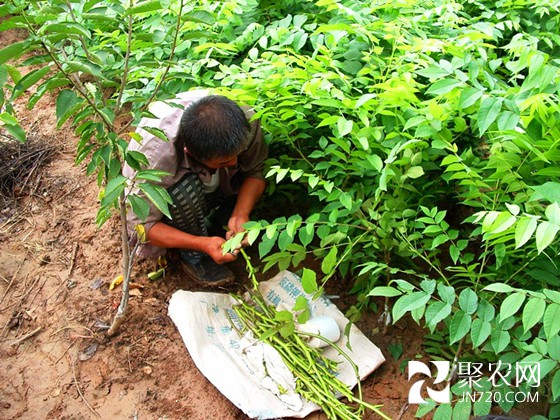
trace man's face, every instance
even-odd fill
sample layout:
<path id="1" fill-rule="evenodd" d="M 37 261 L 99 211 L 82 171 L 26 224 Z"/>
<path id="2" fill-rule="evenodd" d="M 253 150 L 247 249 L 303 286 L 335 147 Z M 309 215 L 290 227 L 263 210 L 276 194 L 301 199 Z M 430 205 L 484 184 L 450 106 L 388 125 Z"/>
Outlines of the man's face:
<path id="1" fill-rule="evenodd" d="M 201 161 L 197 159 L 189 153 L 186 147 L 184 150 L 186 154 L 197 160 L 208 168 L 210 169 L 214 169 L 235 167 L 237 164 L 237 155 L 232 156 L 228 157 L 223 157 L 215 158 L 205 161 Z"/>
<path id="2" fill-rule="evenodd" d="M 231 157 L 215 158 L 202 162 L 204 165 L 211 169 L 226 168 L 235 167 L 237 164 L 237 155 Z"/>

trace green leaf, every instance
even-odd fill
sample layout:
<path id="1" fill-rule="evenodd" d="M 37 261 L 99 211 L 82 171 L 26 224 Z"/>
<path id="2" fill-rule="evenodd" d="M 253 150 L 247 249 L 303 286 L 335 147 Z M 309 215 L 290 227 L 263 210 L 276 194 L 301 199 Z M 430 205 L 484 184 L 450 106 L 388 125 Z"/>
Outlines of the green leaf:
<path id="1" fill-rule="evenodd" d="M 147 197 L 156 207 L 159 210 L 170 219 L 173 218 L 169 212 L 168 204 L 173 203 L 167 192 L 163 187 L 155 186 L 151 184 L 147 183 L 143 183 L 138 185 L 138 186 L 144 193 Z"/>
<path id="2" fill-rule="evenodd" d="M 521 307 L 526 298 L 526 294 L 522 292 L 517 292 L 505 298 L 501 305 L 500 310 L 500 322 L 502 322 L 506 319 L 515 314 L 516 314 Z"/>
<path id="3" fill-rule="evenodd" d="M 489 232 L 493 234 L 497 234 L 502 232 L 508 229 L 516 223 L 517 218 L 508 212 L 503 212 L 499 214 L 499 215 L 488 229 Z"/>
<path id="4" fill-rule="evenodd" d="M 526 304 L 523 311 L 522 317 L 522 321 L 524 332 L 526 332 L 539 322 L 543 316 L 546 306 L 546 302 L 542 299 L 537 298 L 533 296 Z"/>
<path id="5" fill-rule="evenodd" d="M 560 304 L 552 303 L 546 309 L 544 313 L 543 320 L 543 326 L 546 336 L 549 340 L 560 331 Z"/>
<path id="6" fill-rule="evenodd" d="M 284 310 L 280 310 L 282 311 L 276 311 L 274 315 L 274 319 L 278 321 L 287 322 L 292 322 L 293 320 L 293 315 L 290 311 Z"/>
<path id="7" fill-rule="evenodd" d="M 10 125 L 18 125 L 18 119 L 13 116 L 7 113 L 1 113 L 0 116 L 0 122 Z"/>
<path id="8" fill-rule="evenodd" d="M 371 166 L 374 169 L 379 172 L 383 167 L 383 162 L 381 158 L 377 155 L 373 154 L 369 154 L 366 158 L 368 162 Z"/>
<path id="9" fill-rule="evenodd" d="M 560 226 L 546 221 L 539 222 L 536 232 L 536 241 L 537 249 L 539 254 L 547 247 L 551 244 L 559 230 L 560 230 Z"/>
<path id="10" fill-rule="evenodd" d="M 449 327 L 450 335 L 450 345 L 458 341 L 464 337 L 469 331 L 471 327 L 472 320 L 470 315 L 459 309 L 455 314 L 452 319 Z"/>
<path id="11" fill-rule="evenodd" d="M 266 229 L 265 233 L 267 238 L 270 239 L 271 239 L 277 235 L 278 224 L 270 224 Z"/>
<path id="12" fill-rule="evenodd" d="M 378 97 L 378 95 L 376 94 L 363 94 L 358 100 L 355 106 L 357 110 L 359 108 L 363 105 L 369 101 Z"/>
<path id="13" fill-rule="evenodd" d="M 471 337 L 472 343 L 475 348 L 480 346 L 490 336 L 492 329 L 490 323 L 478 318 L 473 321 L 471 328 Z"/>
<path id="14" fill-rule="evenodd" d="M 478 297 L 473 290 L 467 288 L 462 291 L 459 296 L 459 305 L 462 310 L 466 313 L 470 315 L 476 312 L 478 305 Z"/>
<path id="15" fill-rule="evenodd" d="M 92 62 L 86 62 L 70 61 L 65 63 L 68 68 L 69 72 L 80 73 L 85 73 L 90 74 L 102 80 L 104 77 L 100 67 Z"/>
<path id="16" fill-rule="evenodd" d="M 407 170 L 406 175 L 407 176 L 410 178 L 415 179 L 421 177 L 424 173 L 424 169 L 420 166 L 414 166 L 412 167 L 411 167 Z"/>
<path id="17" fill-rule="evenodd" d="M 145 170 L 139 170 L 135 176 L 135 180 L 146 180 L 154 182 L 161 182 L 161 178 L 170 174 L 164 171 L 147 169 Z M 128 151 L 126 155 L 130 156 L 131 151 Z M 145 158 L 144 154 L 138 153 L 141 155 Z"/>
<path id="18" fill-rule="evenodd" d="M 45 66 L 43 68 L 31 71 L 22 78 L 18 82 L 14 87 L 12 94 L 12 100 L 16 99 L 28 89 L 36 83 L 43 77 L 50 72 L 50 66 Z"/>
<path id="19" fill-rule="evenodd" d="M 310 269 L 304 268 L 301 280 L 303 289 L 306 293 L 311 294 L 315 293 L 318 289 L 318 285 L 316 279 L 316 272 Z"/>
<path id="20" fill-rule="evenodd" d="M 24 41 L 22 42 L 17 42 L 0 49 L 0 65 L 1 65 L 12 59 L 17 58 L 25 52 L 29 42 Z"/>
<path id="21" fill-rule="evenodd" d="M 301 295 L 297 297 L 293 307 L 292 309 L 293 311 L 297 311 L 304 310 L 308 308 L 308 301 L 306 297 L 302 295 Z"/>
<path id="22" fill-rule="evenodd" d="M 485 300 L 481 300 L 478 306 L 477 312 L 477 316 L 481 319 L 488 322 L 492 321 L 495 317 L 495 310 L 494 306 L 493 306 Z"/>
<path id="23" fill-rule="evenodd" d="M 23 143 L 26 141 L 26 134 L 24 130 L 18 125 L 13 125 L 7 124 L 2 126 L 5 130 L 9 132 L 12 136 L 20 142 Z"/>
<path id="24" fill-rule="evenodd" d="M 294 238 L 296 230 L 300 225 L 301 223 L 301 218 L 298 214 L 297 216 L 292 216 L 288 221 L 285 229 L 288 235 L 292 238 Z"/>
<path id="25" fill-rule="evenodd" d="M 258 237 L 260 233 L 260 229 L 254 228 L 250 229 L 249 228 L 247 235 L 247 240 L 249 244 L 250 245 L 251 245 L 255 242 Z"/>
<path id="26" fill-rule="evenodd" d="M 460 257 L 460 251 L 453 243 L 449 248 L 449 252 L 450 256 L 455 264 L 456 264 Z"/>
<path id="27" fill-rule="evenodd" d="M 110 161 L 108 178 L 111 179 L 116 177 L 120 174 L 121 174 L 122 167 L 121 163 L 118 158 L 114 158 Z"/>
<path id="28" fill-rule="evenodd" d="M 188 13 L 182 17 L 182 20 L 190 21 L 191 22 L 202 23 L 209 26 L 214 24 L 217 21 L 213 14 L 207 11 L 203 10 L 195 10 L 195 11 Z"/>
<path id="29" fill-rule="evenodd" d="M 20 72 L 17 67 L 7 64 L 6 63 L 5 67 L 10 77 L 14 83 L 17 83 L 22 77 Z"/>
<path id="30" fill-rule="evenodd" d="M 476 416 L 485 416 L 489 414 L 491 410 L 492 406 L 492 401 L 488 400 L 488 398 L 479 398 L 473 405 L 473 414 Z"/>
<path id="31" fill-rule="evenodd" d="M 427 414 L 428 414 L 433 410 L 436 408 L 437 404 L 434 400 L 427 398 L 425 404 L 419 404 L 417 410 L 415 414 L 415 418 L 425 418 Z"/>
<path id="32" fill-rule="evenodd" d="M 246 235 L 242 234 L 236 234 L 238 235 L 234 235 L 225 242 L 222 247 L 222 251 L 224 254 L 232 251 L 240 246 L 244 236 Z"/>
<path id="33" fill-rule="evenodd" d="M 436 95 L 441 95 L 449 92 L 455 88 L 464 84 L 461 81 L 453 79 L 443 79 L 436 82 L 430 86 L 426 93 Z"/>
<path id="34" fill-rule="evenodd" d="M 453 420 L 467 420 L 471 418 L 472 405 L 471 401 L 467 399 L 468 400 L 460 401 L 456 402 L 453 408 L 453 414 L 452 416 Z"/>
<path id="35" fill-rule="evenodd" d="M 343 117 L 339 117 L 337 121 L 337 125 L 339 136 L 339 137 L 343 137 L 350 133 L 352 131 L 353 125 L 353 121 L 351 120 L 347 120 Z"/>
<path id="36" fill-rule="evenodd" d="M 485 214 L 482 226 L 484 232 L 489 232 L 490 228 L 494 222 L 498 217 L 500 214 L 500 212 L 494 211 L 490 211 Z"/>
<path id="37" fill-rule="evenodd" d="M 531 238 L 537 227 L 537 222 L 536 218 L 530 217 L 524 217 L 519 219 L 516 225 L 515 234 L 515 239 L 516 249 L 522 246 Z"/>
<path id="38" fill-rule="evenodd" d="M 560 396 L 560 370 L 557 370 L 552 380 L 551 385 L 552 394 L 553 400 L 557 400 Z"/>
<path id="39" fill-rule="evenodd" d="M 558 303 L 560 304 L 560 292 L 552 290 L 547 289 L 543 289 L 543 292 L 545 296 L 553 302 Z"/>
<path id="40" fill-rule="evenodd" d="M 150 207 L 146 201 L 136 195 L 132 194 L 127 197 L 130 203 L 134 214 L 138 216 L 144 222 L 149 214 Z"/>
<path id="41" fill-rule="evenodd" d="M 393 318 L 393 322 L 395 322 L 403 316 L 406 312 L 410 312 L 415 310 L 425 305 L 429 300 L 431 296 L 424 292 L 413 292 L 412 294 L 406 295 L 399 298 L 395 303 L 392 310 Z"/>
<path id="42" fill-rule="evenodd" d="M 507 346 L 510 342 L 510 336 L 508 332 L 503 330 L 500 328 L 493 328 L 491 335 L 491 344 L 496 354 L 501 353 Z"/>
<path id="43" fill-rule="evenodd" d="M 446 69 L 436 66 L 432 65 L 424 69 L 416 70 L 416 73 L 422 76 L 432 79 L 436 79 L 444 77 L 450 74 L 450 72 Z"/>
<path id="44" fill-rule="evenodd" d="M 352 208 L 352 204 L 353 204 L 352 198 L 350 194 L 346 192 L 345 192 L 340 195 L 339 199 L 342 205 L 349 210 L 353 209 Z"/>
<path id="45" fill-rule="evenodd" d="M 314 228 L 313 224 L 309 223 L 307 223 L 307 224 L 298 230 L 298 237 L 302 245 L 305 247 L 311 243 L 313 239 L 314 235 Z"/>
<path id="46" fill-rule="evenodd" d="M 310 311 L 307 307 L 307 309 L 303 309 L 296 317 L 297 321 L 299 324 L 303 324 L 307 322 L 310 318 Z M 300 298 L 304 298 L 305 299 L 303 296 L 299 296 L 298 299 Z"/>
<path id="47" fill-rule="evenodd" d="M 520 207 L 516 204 L 511 204 L 506 202 L 505 205 L 512 215 L 516 216 L 518 215 L 520 211 Z"/>
<path id="48" fill-rule="evenodd" d="M 396 360 L 397 360 L 401 357 L 403 353 L 403 349 L 402 344 L 398 343 L 392 343 L 388 345 L 388 350 L 392 357 Z"/>
<path id="49" fill-rule="evenodd" d="M 452 408 L 451 404 L 443 404 L 438 407 L 434 413 L 433 420 L 452 420 Z"/>
<path id="50" fill-rule="evenodd" d="M 557 202 L 555 202 L 546 207 L 545 214 L 548 220 L 549 221 L 554 224 L 559 225 L 560 225 L 560 207 Z"/>
<path id="51" fill-rule="evenodd" d="M 289 235 L 287 231 L 283 230 L 280 234 L 278 240 L 278 246 L 281 251 L 285 251 L 289 245 L 293 243 L 293 237 Z"/>
<path id="52" fill-rule="evenodd" d="M 503 99 L 499 98 L 492 97 L 488 97 L 482 101 L 477 117 L 478 121 L 479 135 L 482 136 L 496 119 L 502 107 L 502 103 Z"/>
<path id="53" fill-rule="evenodd" d="M 91 35 L 88 29 L 77 23 L 73 22 L 65 22 L 63 23 L 57 23 L 49 24 L 41 28 L 41 33 L 57 33 L 77 35 L 82 36 L 89 39 Z"/>
<path id="54" fill-rule="evenodd" d="M 459 109 L 464 109 L 469 107 L 473 105 L 477 101 L 482 97 L 483 91 L 473 88 L 467 88 L 462 91 L 458 105 Z"/>
<path id="55" fill-rule="evenodd" d="M 8 73 L 7 69 L 5 65 L 0 65 L 0 87 L 3 87 L 6 83 L 8 79 Z"/>
<path id="56" fill-rule="evenodd" d="M 128 15 L 150 12 L 162 9 L 162 7 L 159 0 L 151 1 L 153 0 L 148 0 L 129 8 L 125 12 L 125 16 Z"/>
<path id="57" fill-rule="evenodd" d="M 448 317 L 451 313 L 452 308 L 450 304 L 445 302 L 438 302 L 433 303 L 427 307 L 425 314 L 425 318 L 429 327 L 435 327 L 439 322 Z"/>
<path id="58" fill-rule="evenodd" d="M 420 284 L 420 288 L 427 293 L 431 295 L 435 290 L 436 284 L 436 280 L 430 279 L 424 279 Z"/>
<path id="59" fill-rule="evenodd" d="M 321 265 L 321 269 L 324 274 L 330 274 L 336 265 L 337 261 L 337 257 L 338 249 L 337 247 L 332 247 L 327 255 L 323 260 Z"/>
<path id="60" fill-rule="evenodd" d="M 369 291 L 370 292 L 366 295 L 369 296 L 378 296 L 391 297 L 398 296 L 402 295 L 402 292 L 401 292 L 395 288 L 387 286 L 378 286 Z"/>
<path id="61" fill-rule="evenodd" d="M 71 115 L 74 108 L 78 102 L 78 97 L 73 91 L 69 90 L 62 90 L 57 97 L 56 102 L 56 108 L 57 126 L 60 127 Z"/>
<path id="62" fill-rule="evenodd" d="M 446 285 L 442 283 L 438 283 L 437 288 L 438 294 L 442 300 L 443 301 L 451 305 L 453 304 L 456 298 L 455 291 L 453 287 L 451 286 L 446 286 Z"/>
<path id="63" fill-rule="evenodd" d="M 276 240 L 278 236 L 278 232 L 274 232 L 269 238 L 267 235 L 263 235 L 261 241 L 258 246 L 260 259 L 261 258 L 262 258 L 268 254 L 272 249 L 276 243 Z"/>
<path id="64" fill-rule="evenodd" d="M 295 325 L 293 322 L 289 322 L 291 323 L 288 323 L 279 329 L 279 331 L 280 335 L 284 338 L 287 338 L 294 334 L 295 329 Z"/>
<path id="65" fill-rule="evenodd" d="M 530 197 L 529 201 L 541 200 L 542 199 L 546 200 L 552 203 L 555 202 L 560 202 L 560 183 L 556 182 L 547 182 L 539 186 L 535 186 L 531 187 L 536 192 Z"/>
<path id="66" fill-rule="evenodd" d="M 502 283 L 495 283 L 490 285 L 483 288 L 483 290 L 487 290 L 493 292 L 505 293 L 509 293 L 513 291 L 514 289 L 510 286 L 506 284 Z"/>
<path id="67" fill-rule="evenodd" d="M 101 206 L 108 206 L 113 204 L 118 198 L 123 191 L 126 186 L 127 178 L 121 175 L 120 175 L 108 181 L 105 189 L 105 193 L 101 201 Z"/>
<path id="68" fill-rule="evenodd" d="M 504 111 L 499 117 L 497 123 L 499 131 L 503 131 L 512 130 L 516 128 L 518 124 L 520 119 L 519 115 L 510 111 Z"/>
<path id="69" fill-rule="evenodd" d="M 143 126 L 142 129 L 155 136 L 167 142 L 169 140 L 165 132 L 162 130 L 158 128 L 152 127 Z"/>

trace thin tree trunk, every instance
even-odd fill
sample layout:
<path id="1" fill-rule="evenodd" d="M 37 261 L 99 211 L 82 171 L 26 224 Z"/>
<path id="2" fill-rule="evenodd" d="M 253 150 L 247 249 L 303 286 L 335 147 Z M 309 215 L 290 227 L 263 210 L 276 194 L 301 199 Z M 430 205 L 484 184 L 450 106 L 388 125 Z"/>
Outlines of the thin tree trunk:
<path id="1" fill-rule="evenodd" d="M 126 199 L 124 191 L 119 198 L 119 209 L 121 229 L 121 238 L 122 256 L 123 260 L 122 265 L 123 278 L 122 289 L 122 295 L 121 300 L 112 324 L 107 333 L 110 337 L 114 335 L 118 332 L 120 326 L 124 321 L 128 305 L 129 295 L 129 284 L 133 257 L 131 255 L 130 251 L 128 233 L 126 219 Z"/>

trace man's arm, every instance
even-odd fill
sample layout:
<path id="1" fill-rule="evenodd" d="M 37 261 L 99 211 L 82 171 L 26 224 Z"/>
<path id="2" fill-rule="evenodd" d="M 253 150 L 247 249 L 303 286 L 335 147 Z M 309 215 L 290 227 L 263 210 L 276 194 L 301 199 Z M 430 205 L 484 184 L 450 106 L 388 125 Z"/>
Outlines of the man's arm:
<path id="1" fill-rule="evenodd" d="M 147 233 L 147 238 L 151 245 L 163 248 L 178 248 L 201 252 L 208 254 L 216 263 L 221 264 L 233 261 L 237 258 L 236 254 L 227 253 L 224 255 L 222 251 L 222 246 L 225 241 L 223 237 L 203 237 L 189 234 L 177 229 L 162 222 L 156 222 Z"/>
<path id="2" fill-rule="evenodd" d="M 236 204 L 228 223 L 228 231 L 225 237 L 228 239 L 237 233 L 244 230 L 242 225 L 251 219 L 249 219 L 250 214 L 258 200 L 262 195 L 266 187 L 266 182 L 259 178 L 248 177 L 244 179 L 239 192 Z"/>

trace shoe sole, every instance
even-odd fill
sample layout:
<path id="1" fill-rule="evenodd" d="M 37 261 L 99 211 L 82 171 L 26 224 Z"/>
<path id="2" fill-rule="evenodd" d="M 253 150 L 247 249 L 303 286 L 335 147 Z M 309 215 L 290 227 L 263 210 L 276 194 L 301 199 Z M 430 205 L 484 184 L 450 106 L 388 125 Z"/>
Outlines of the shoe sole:
<path id="1" fill-rule="evenodd" d="M 180 265 L 183 273 L 192 281 L 198 285 L 208 288 L 219 287 L 225 286 L 233 284 L 235 280 L 235 276 L 233 276 L 217 281 L 212 282 L 201 280 L 188 269 L 187 265 L 180 261 Z"/>

